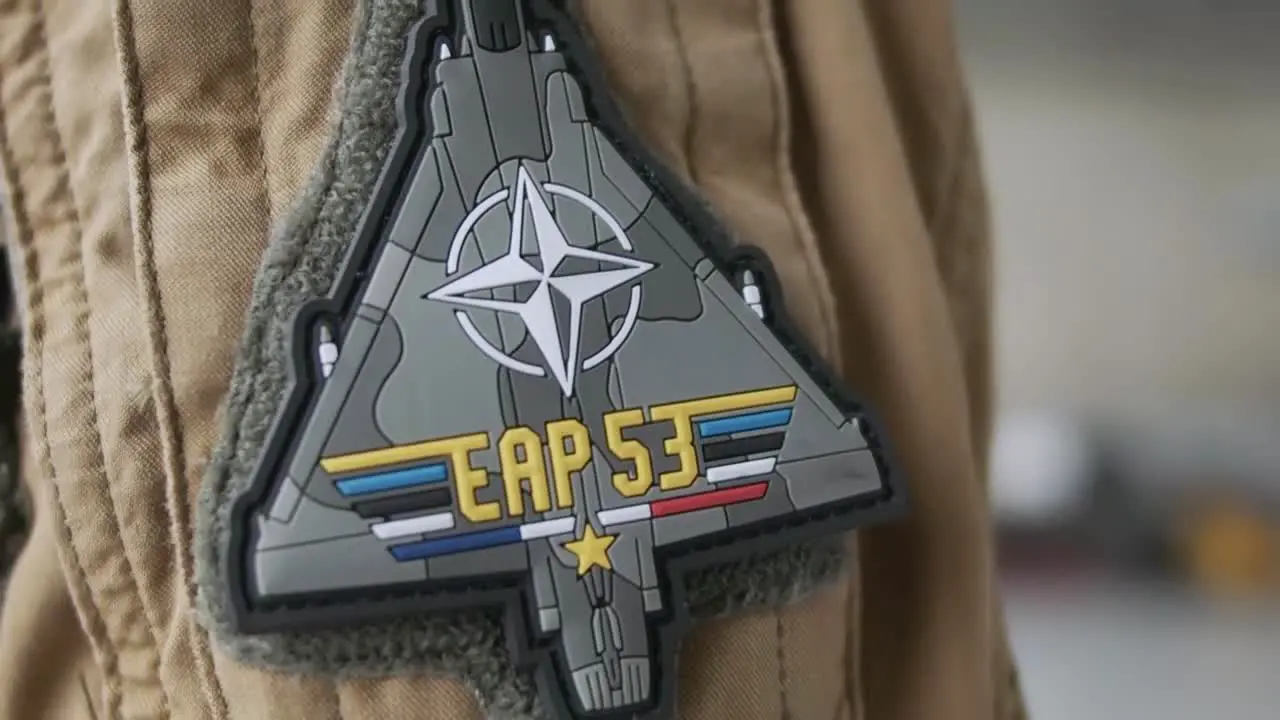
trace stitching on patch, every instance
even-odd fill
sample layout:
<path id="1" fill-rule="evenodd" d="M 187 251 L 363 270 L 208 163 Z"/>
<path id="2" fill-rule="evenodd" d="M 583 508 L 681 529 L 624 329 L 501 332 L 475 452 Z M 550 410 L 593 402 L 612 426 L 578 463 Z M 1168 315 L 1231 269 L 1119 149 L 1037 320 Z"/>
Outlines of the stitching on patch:
<path id="1" fill-rule="evenodd" d="M 144 304 L 149 307 L 145 313 L 153 363 L 154 397 L 166 472 L 166 500 L 171 521 L 169 531 L 183 591 L 195 597 L 194 553 L 181 551 L 190 526 L 190 515 L 185 493 L 180 491 L 183 475 L 182 429 L 177 422 L 177 408 L 170 377 L 171 367 L 168 355 L 168 338 L 162 308 L 153 248 L 152 227 L 152 204 L 150 180 L 150 149 L 143 112 L 143 94 L 134 27 L 133 7 L 130 0 L 119 0 L 115 13 L 118 51 L 122 70 L 126 142 L 129 151 L 133 191 L 133 212 L 136 230 L 134 252 Z M 208 652 L 202 652 L 203 643 L 193 642 L 192 653 L 199 680 L 216 716 L 226 716 L 228 711 L 224 693 Z M 167 434 L 169 447 L 164 447 Z"/>

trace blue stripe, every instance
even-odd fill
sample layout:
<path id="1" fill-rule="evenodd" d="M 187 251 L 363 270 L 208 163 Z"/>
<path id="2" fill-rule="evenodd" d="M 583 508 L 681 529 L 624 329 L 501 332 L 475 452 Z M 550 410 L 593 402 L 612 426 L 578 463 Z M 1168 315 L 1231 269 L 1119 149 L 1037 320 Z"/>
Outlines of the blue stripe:
<path id="1" fill-rule="evenodd" d="M 446 480 L 448 475 L 446 464 L 441 462 L 391 471 L 363 475 L 340 480 L 336 482 L 337 489 L 344 496 L 364 495 L 379 492 L 431 484 Z"/>
<path id="2" fill-rule="evenodd" d="M 520 526 L 516 525 L 499 529 L 473 532 L 445 538 L 434 539 L 392 546 L 390 551 L 397 561 L 411 561 L 522 542 Z"/>
<path id="3" fill-rule="evenodd" d="M 775 410 L 765 411 L 727 417 L 697 423 L 699 432 L 702 437 L 710 437 L 780 427 L 788 424 L 792 416 L 792 409 L 786 408 Z"/>

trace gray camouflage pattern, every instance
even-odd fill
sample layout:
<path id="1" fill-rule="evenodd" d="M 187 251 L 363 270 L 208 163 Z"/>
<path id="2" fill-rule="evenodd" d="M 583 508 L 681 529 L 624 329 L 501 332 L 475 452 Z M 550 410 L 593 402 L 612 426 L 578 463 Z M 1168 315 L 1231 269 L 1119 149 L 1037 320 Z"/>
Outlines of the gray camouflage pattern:
<path id="1" fill-rule="evenodd" d="M 264 606 L 407 587 L 457 587 L 508 574 L 528 576 L 527 613 L 534 635 L 548 640 L 573 714 L 610 716 L 653 705 L 657 691 L 654 623 L 674 610 L 660 560 L 663 552 L 701 539 L 730 538 L 755 526 L 884 492 L 886 483 L 857 418 L 847 417 L 768 327 L 769 305 L 749 271 L 726 276 L 596 123 L 556 38 L 488 2 L 463 2 L 460 33 L 437 40 L 424 112 L 430 132 L 349 312 L 299 335 L 308 339 L 316 393 L 292 435 L 265 501 L 252 514 L 244 570 L 247 593 Z M 609 543 L 585 561 L 573 544 L 602 538 Z M 725 398 L 715 411 L 680 416 L 706 398 Z M 605 419 L 633 409 L 640 413 L 619 430 Z M 643 449 L 647 461 L 617 451 L 628 441 Z M 478 439 L 459 455 L 452 451 L 460 435 Z M 549 437 L 553 427 L 570 428 L 568 436 Z"/>

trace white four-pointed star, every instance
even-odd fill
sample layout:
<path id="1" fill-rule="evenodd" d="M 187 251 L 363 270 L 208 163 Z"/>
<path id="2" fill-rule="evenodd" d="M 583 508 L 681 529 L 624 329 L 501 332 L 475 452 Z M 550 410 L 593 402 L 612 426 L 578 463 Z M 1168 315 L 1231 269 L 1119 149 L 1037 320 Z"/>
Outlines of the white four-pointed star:
<path id="1" fill-rule="evenodd" d="M 427 298 L 470 308 L 485 309 L 518 315 L 543 356 L 547 367 L 567 396 L 572 396 L 575 379 L 580 363 L 581 328 L 582 312 L 586 303 L 632 281 L 652 269 L 655 265 L 634 258 L 575 247 L 568 242 L 540 190 L 522 165 L 517 176 L 508 250 L 506 254 L 427 294 Z M 532 293 L 523 301 L 473 296 L 478 292 L 518 286 L 529 283 L 538 283 Z M 540 267 L 536 267 L 520 255 L 526 215 L 532 221 Z M 573 258 L 600 263 L 604 269 L 588 272 L 556 275 L 564 260 Z M 552 291 L 562 295 L 568 306 L 568 328 L 562 328 L 553 303 Z"/>

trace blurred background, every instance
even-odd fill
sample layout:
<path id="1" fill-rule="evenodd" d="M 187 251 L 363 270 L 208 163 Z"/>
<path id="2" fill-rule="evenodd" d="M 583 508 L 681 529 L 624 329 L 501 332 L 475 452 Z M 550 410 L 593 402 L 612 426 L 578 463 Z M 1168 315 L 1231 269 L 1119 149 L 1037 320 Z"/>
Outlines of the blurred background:
<path id="1" fill-rule="evenodd" d="M 1253 0 L 956 0 L 963 47 L 978 112 L 997 229 L 999 422 L 992 469 L 1012 639 L 1033 720 L 1280 719 L 1280 1 Z"/>

